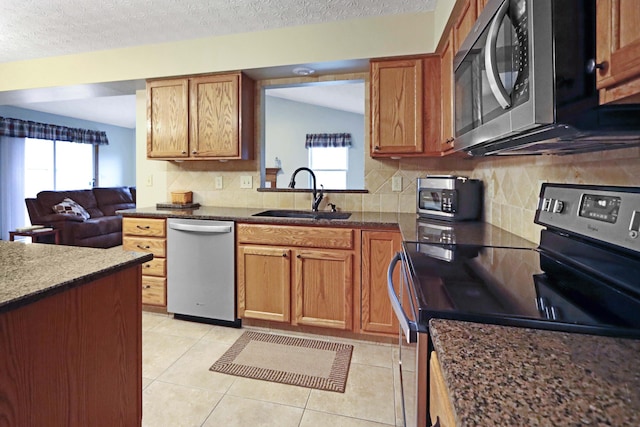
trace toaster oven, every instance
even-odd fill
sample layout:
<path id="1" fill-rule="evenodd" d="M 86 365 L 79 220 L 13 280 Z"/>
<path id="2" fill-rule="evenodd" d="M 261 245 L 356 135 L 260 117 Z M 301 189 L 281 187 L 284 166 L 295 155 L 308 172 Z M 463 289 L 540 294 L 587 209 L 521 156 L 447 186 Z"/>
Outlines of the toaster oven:
<path id="1" fill-rule="evenodd" d="M 420 217 L 453 221 L 474 220 L 479 218 L 482 210 L 482 181 L 461 176 L 447 175 L 429 175 L 425 178 L 417 178 L 417 212 Z"/>

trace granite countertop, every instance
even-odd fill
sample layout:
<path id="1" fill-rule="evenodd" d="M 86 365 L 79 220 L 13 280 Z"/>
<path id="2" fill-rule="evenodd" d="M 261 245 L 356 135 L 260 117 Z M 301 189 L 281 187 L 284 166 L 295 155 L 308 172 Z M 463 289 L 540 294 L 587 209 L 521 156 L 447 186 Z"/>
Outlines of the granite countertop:
<path id="1" fill-rule="evenodd" d="M 421 222 L 435 222 L 427 220 L 419 219 L 416 213 L 367 212 L 352 212 L 350 218 L 343 220 L 322 220 L 299 218 L 257 217 L 253 215 L 267 209 L 265 208 L 236 208 L 204 206 L 194 210 L 184 209 L 159 209 L 152 207 L 123 210 L 118 212 L 124 216 L 202 219 L 235 221 L 240 222 L 261 223 L 291 225 L 302 225 L 365 228 L 399 229 L 404 241 L 415 241 L 418 237 Z M 442 225 L 455 227 L 458 243 L 527 247 L 536 247 L 534 243 L 487 223 L 481 222 L 456 222 L 434 221 Z"/>
<path id="2" fill-rule="evenodd" d="M 583 425 L 640 426 L 640 340 L 635 340 L 473 323 L 438 319 L 430 320 L 430 334 L 441 365 L 458 426 L 494 425 L 505 426 L 579 426 Z"/>
<path id="3" fill-rule="evenodd" d="M 132 266 L 152 260 L 152 255 L 148 253 L 126 252 L 120 247 L 101 249 L 45 244 L 27 244 L 20 242 L 12 242 L 0 241 L 0 313 L 8 311 L 61 291 L 87 283 Z"/>

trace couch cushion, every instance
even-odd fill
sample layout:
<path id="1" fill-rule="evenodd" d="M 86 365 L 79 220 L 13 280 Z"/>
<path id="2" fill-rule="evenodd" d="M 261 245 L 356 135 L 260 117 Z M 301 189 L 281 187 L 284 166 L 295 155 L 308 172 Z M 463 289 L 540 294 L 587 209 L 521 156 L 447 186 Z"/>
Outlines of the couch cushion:
<path id="1" fill-rule="evenodd" d="M 114 187 L 110 188 L 94 188 L 93 191 L 99 208 L 105 216 L 115 215 L 116 210 L 135 208 L 135 202 L 129 188 L 127 187 Z"/>
<path id="2" fill-rule="evenodd" d="M 92 189 L 86 190 L 53 191 L 42 191 L 36 196 L 43 210 L 48 210 L 65 199 L 66 198 L 70 198 L 80 205 L 89 213 L 91 218 L 102 217 L 104 215 L 98 207 L 96 199 Z"/>
<path id="3" fill-rule="evenodd" d="M 90 217 L 89 213 L 81 206 L 73 200 L 69 198 L 65 198 L 63 201 L 53 206 L 52 209 L 54 213 L 69 215 L 73 215 L 81 217 L 86 220 Z"/>
<path id="4" fill-rule="evenodd" d="M 82 223 L 75 226 L 73 232 L 75 240 L 112 233 L 118 233 L 122 231 L 122 218 L 118 216 L 105 216 L 98 218 L 91 218 Z"/>

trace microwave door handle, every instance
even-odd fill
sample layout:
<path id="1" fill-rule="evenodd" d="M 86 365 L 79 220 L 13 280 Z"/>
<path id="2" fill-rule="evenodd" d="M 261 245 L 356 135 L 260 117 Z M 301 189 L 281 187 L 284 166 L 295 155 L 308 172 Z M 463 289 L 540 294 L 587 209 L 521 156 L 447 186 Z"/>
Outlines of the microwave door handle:
<path id="1" fill-rule="evenodd" d="M 487 72 L 487 76 L 490 88 L 494 96 L 502 108 L 506 110 L 511 107 L 511 100 L 509 95 L 500 80 L 497 64 L 497 37 L 501 23 L 508 11 L 509 5 L 509 0 L 506 0 L 501 6 L 491 24 L 485 46 L 485 67 Z"/>
<path id="2" fill-rule="evenodd" d="M 389 298 L 394 312 L 399 322 L 406 339 L 407 343 L 413 343 L 417 342 L 417 327 L 416 323 L 410 320 L 405 313 L 396 293 L 395 295 L 395 290 L 393 282 L 393 273 L 398 262 L 402 260 L 402 253 L 397 252 L 390 263 L 387 274 L 387 282 Z"/>

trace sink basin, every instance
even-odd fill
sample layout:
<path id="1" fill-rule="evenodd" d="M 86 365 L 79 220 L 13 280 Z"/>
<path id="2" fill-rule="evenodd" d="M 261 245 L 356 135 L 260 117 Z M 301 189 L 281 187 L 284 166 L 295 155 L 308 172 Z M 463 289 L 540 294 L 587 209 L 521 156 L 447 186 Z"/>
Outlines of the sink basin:
<path id="1" fill-rule="evenodd" d="M 268 217 L 291 218 L 325 219 L 331 220 L 332 219 L 348 219 L 351 215 L 351 213 L 345 212 L 317 211 L 319 212 L 299 210 L 292 210 L 276 209 L 274 210 L 268 210 L 254 214 L 252 216 Z"/>

